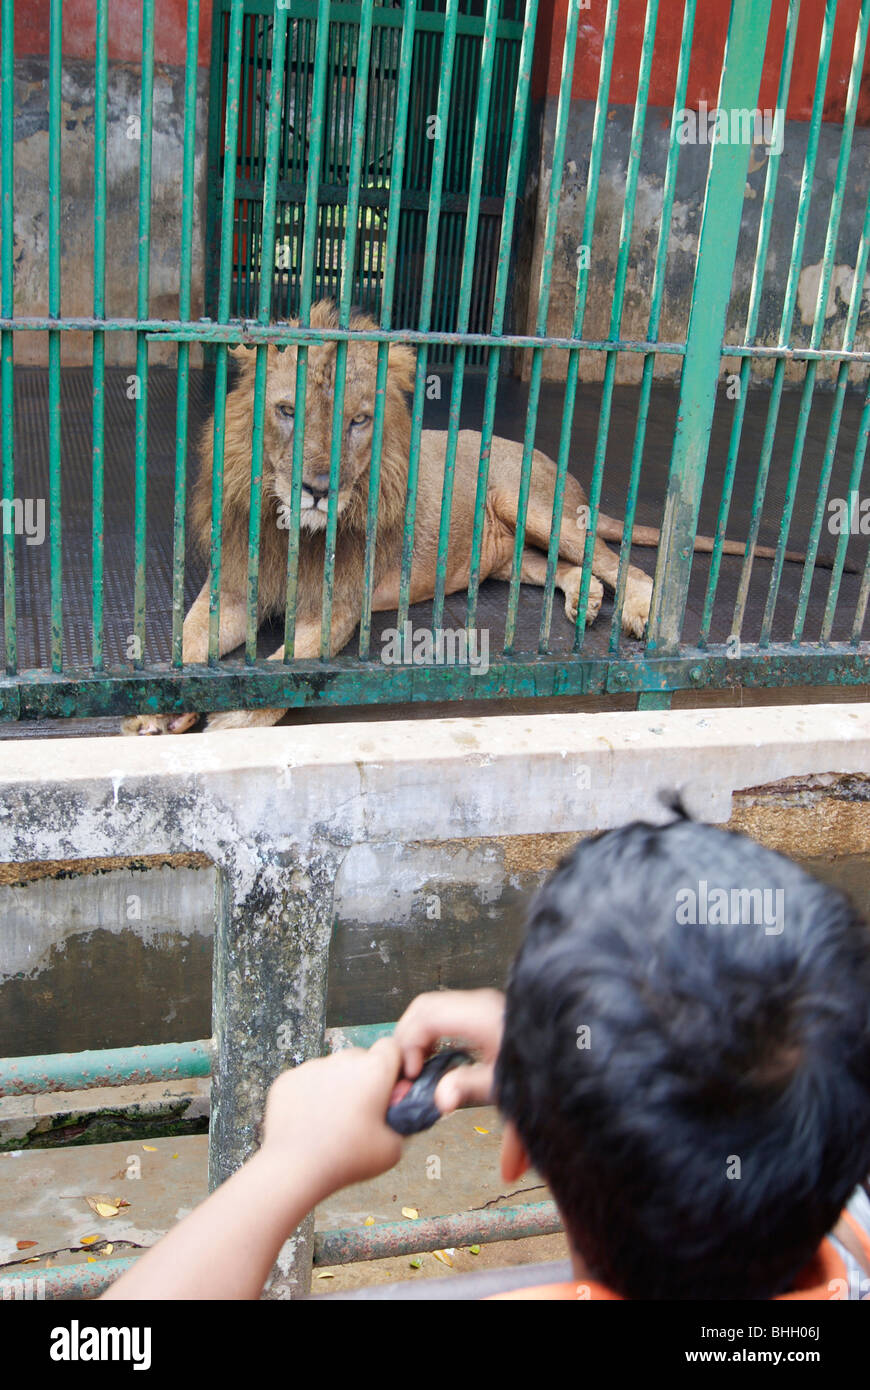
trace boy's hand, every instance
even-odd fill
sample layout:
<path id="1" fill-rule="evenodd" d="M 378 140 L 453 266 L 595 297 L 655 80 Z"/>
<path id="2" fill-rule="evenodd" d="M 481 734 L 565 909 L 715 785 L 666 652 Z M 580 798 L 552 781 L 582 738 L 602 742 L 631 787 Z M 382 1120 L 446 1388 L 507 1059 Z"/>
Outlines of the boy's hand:
<path id="1" fill-rule="evenodd" d="M 435 1103 L 444 1115 L 463 1106 L 489 1104 L 492 1100 L 494 1065 L 501 1041 L 505 1000 L 501 992 L 489 989 L 471 991 L 439 991 L 422 994 L 413 1000 L 397 1024 L 394 1038 L 401 1052 L 403 1076 L 413 1079 L 419 1075 L 423 1062 L 436 1043 L 447 1037 L 469 1044 L 480 1054 L 480 1062 L 455 1068 L 443 1077 L 435 1091 Z"/>
<path id="2" fill-rule="evenodd" d="M 290 1168 L 290 1159 L 304 1153 L 306 1165 L 316 1174 L 324 1196 L 350 1184 L 372 1178 L 394 1166 L 402 1152 L 402 1139 L 384 1123 L 386 1111 L 401 1068 L 401 1053 L 393 1038 L 381 1038 L 369 1049 L 346 1049 L 326 1058 L 312 1060 L 281 1074 L 270 1088 L 266 1108 L 262 1151 L 276 1166 Z"/>

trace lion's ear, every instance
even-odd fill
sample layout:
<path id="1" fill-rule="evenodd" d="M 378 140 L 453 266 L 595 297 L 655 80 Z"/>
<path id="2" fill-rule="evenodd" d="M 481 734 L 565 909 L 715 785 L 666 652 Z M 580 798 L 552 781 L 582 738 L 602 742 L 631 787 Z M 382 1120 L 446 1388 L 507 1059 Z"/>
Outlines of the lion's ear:
<path id="1" fill-rule="evenodd" d="M 254 364 L 256 357 L 255 350 L 244 343 L 231 344 L 228 348 L 228 355 L 233 358 L 238 368 L 242 371 L 247 369 Z"/>
<path id="2" fill-rule="evenodd" d="M 403 392 L 411 392 L 414 386 L 416 367 L 416 353 L 411 347 L 405 344 L 399 344 L 391 348 L 389 355 L 389 370 L 391 379 Z"/>

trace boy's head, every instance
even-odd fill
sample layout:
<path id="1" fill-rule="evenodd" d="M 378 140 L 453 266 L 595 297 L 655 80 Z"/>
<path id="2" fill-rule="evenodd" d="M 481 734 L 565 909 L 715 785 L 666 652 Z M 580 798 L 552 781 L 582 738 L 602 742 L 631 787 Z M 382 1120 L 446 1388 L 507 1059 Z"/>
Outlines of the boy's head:
<path id="1" fill-rule="evenodd" d="M 499 1106 L 553 1192 L 572 1245 L 593 1276 L 628 1298 L 767 1298 L 784 1291 L 830 1230 L 856 1184 L 870 1171 L 870 929 L 858 920 L 847 899 L 780 856 L 739 835 L 681 819 L 660 828 L 639 822 L 579 844 L 533 900 L 527 936 L 511 971 L 496 1085 Z"/>

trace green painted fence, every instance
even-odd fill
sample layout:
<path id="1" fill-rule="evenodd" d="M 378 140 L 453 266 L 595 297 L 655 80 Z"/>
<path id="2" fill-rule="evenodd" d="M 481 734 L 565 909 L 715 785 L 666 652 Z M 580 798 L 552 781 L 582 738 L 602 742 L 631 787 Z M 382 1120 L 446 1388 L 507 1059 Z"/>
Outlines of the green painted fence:
<path id="1" fill-rule="evenodd" d="M 60 201 L 63 22 L 61 0 L 52 0 L 48 84 L 48 313 L 32 314 L 14 300 L 13 0 L 0 0 L 2 43 L 0 314 L 5 679 L 0 680 L 0 718 L 70 715 L 633 691 L 647 707 L 664 707 L 678 688 L 862 683 L 870 680 L 870 646 L 862 639 L 870 589 L 870 559 L 862 562 L 846 637 L 839 637 L 848 533 L 838 535 L 819 630 L 807 632 L 808 607 L 849 374 L 866 382 L 870 353 L 855 346 L 870 244 L 870 206 L 857 249 L 838 247 L 870 17 L 870 0 L 862 0 L 833 187 L 816 167 L 837 4 L 828 0 L 778 341 L 756 340 L 781 156 L 770 148 L 743 341 L 724 340 L 751 147 L 719 140 L 711 146 L 688 329 L 683 342 L 659 339 L 680 151 L 679 114 L 685 100 L 697 0 L 686 0 L 660 224 L 645 341 L 622 337 L 659 2 L 648 0 L 607 337 L 583 337 L 591 269 L 580 257 L 570 338 L 547 336 L 580 3 L 569 0 L 552 163 L 542 220 L 534 332 L 519 334 L 508 317 L 530 120 L 537 1 L 503 0 L 344 4 L 323 0 L 223 0 L 215 5 L 209 131 L 195 130 L 199 3 L 189 0 L 178 320 L 152 317 L 149 290 L 153 121 L 154 3 L 143 4 L 137 307 L 134 320 L 105 315 L 108 0 L 97 2 L 95 45 L 93 314 L 85 319 L 62 315 Z M 462 666 L 386 668 L 372 651 L 372 604 L 383 389 L 374 411 L 366 576 L 360 598 L 359 635 L 339 657 L 328 656 L 347 345 L 360 337 L 378 342 L 378 383 L 383 388 L 389 344 L 407 341 L 417 348 L 398 623 L 408 618 L 419 456 L 427 371 L 437 361 L 453 364 L 432 626 L 443 621 L 450 505 L 466 369 L 486 371 L 467 625 L 477 622 L 490 446 L 504 361 L 517 350 L 529 361 L 528 404 L 512 578 L 506 598 L 505 642 L 483 677 Z M 559 533 L 581 361 L 603 354 L 603 384 L 589 487 L 590 516 L 578 613 L 585 611 L 620 354 L 643 358 L 624 512 L 627 538 L 635 521 L 657 356 L 682 357 L 679 399 L 648 632 L 642 646 L 620 634 L 631 543 L 623 539 L 608 648 L 592 654 L 580 615 L 571 651 L 557 650 L 550 635 L 558 547 L 550 545 L 536 651 L 520 651 L 516 625 L 531 468 L 547 349 L 568 358 L 551 534 Z M 326 339 L 337 344 L 320 661 L 293 658 L 304 430 L 295 430 L 283 663 L 258 661 L 256 635 L 267 343 L 298 343 L 297 418 L 303 419 L 310 346 Z M 6 518 L 25 465 L 12 448 L 15 333 L 27 330 L 48 334 L 51 668 L 18 669 L 15 535 Z M 92 660 L 85 669 L 65 662 L 60 367 L 61 333 L 93 335 Z M 132 552 L 134 660 L 118 668 L 104 660 L 105 334 L 136 333 L 135 521 Z M 148 560 L 146 514 L 149 344 L 178 345 L 172 660 L 161 666 L 147 651 Z M 219 649 L 225 408 L 230 344 L 256 346 L 245 659 L 223 660 Z M 182 661 L 191 345 L 212 350 L 216 372 L 208 663 L 193 667 Z M 710 639 L 753 361 L 775 362 L 730 641 Z M 696 529 L 723 359 L 741 359 L 700 635 L 689 645 L 683 635 Z M 753 642 L 743 636 L 750 585 L 788 363 L 803 364 L 800 403 L 760 632 Z M 756 108 L 772 0 L 733 0 L 718 103 L 725 111 Z M 585 192 L 583 243 L 595 248 L 619 3 L 608 0 Z M 790 641 L 772 637 L 795 502 L 813 499 L 812 523 Z M 812 199 L 830 204 L 810 345 L 795 332 L 795 315 Z M 207 319 L 191 318 L 193 211 L 197 141 L 208 138 Z M 837 367 L 824 459 L 815 477 L 801 473 L 819 363 Z M 837 256 L 856 266 L 842 341 L 825 342 L 826 311 Z M 801 1 L 790 0 L 778 104 L 786 107 Z M 870 426 L 870 392 L 858 428 L 848 487 L 860 490 Z M 311 304 L 326 290 L 338 303 L 338 328 L 310 329 Z M 377 311 L 377 330 L 350 331 L 351 305 L 360 299 Z M 434 116 L 444 138 L 423 140 L 425 121 Z"/>

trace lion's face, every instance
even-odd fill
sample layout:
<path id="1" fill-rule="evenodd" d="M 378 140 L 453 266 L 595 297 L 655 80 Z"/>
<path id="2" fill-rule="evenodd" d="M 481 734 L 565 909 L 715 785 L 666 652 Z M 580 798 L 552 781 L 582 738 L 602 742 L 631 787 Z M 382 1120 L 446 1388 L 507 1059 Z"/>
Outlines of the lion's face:
<path id="1" fill-rule="evenodd" d="M 366 512 L 377 368 L 377 343 L 353 341 L 348 345 L 337 501 L 339 518 L 355 509 L 359 518 Z M 301 527 L 312 532 L 326 527 L 333 424 L 336 344 L 328 343 L 309 348 L 305 408 L 301 505 Z M 282 507 L 290 508 L 295 431 L 298 427 L 296 403 L 297 353 L 293 346 L 282 351 L 270 347 L 266 391 L 264 430 L 264 487 Z M 413 384 L 414 356 L 408 347 L 396 346 L 390 352 L 385 409 L 385 438 L 394 433 L 397 419 L 408 420 L 404 394 Z M 311 321 L 313 326 L 334 326 L 337 321 L 333 305 L 326 303 L 313 306 Z M 376 326 L 371 319 L 355 314 L 350 327 L 360 329 Z"/>

